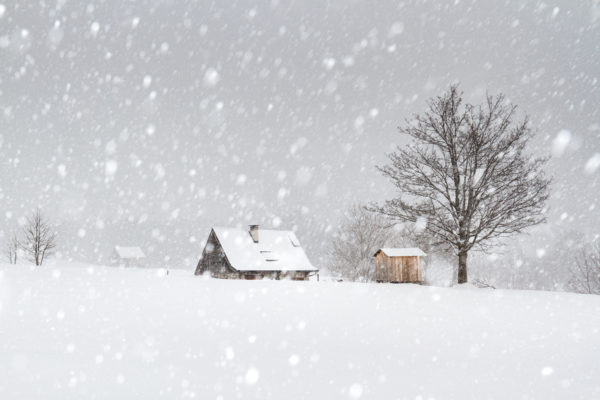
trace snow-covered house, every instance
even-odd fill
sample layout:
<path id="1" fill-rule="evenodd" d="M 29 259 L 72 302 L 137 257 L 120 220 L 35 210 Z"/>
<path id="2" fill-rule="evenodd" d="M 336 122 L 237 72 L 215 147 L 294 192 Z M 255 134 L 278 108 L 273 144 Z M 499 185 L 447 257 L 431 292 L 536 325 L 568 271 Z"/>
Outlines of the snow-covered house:
<path id="1" fill-rule="evenodd" d="M 146 257 L 144 253 L 139 247 L 115 246 L 113 253 L 111 257 L 111 263 L 114 265 L 124 267 L 141 267 L 144 265 L 144 261 Z"/>
<path id="2" fill-rule="evenodd" d="M 195 272 L 197 276 L 208 272 L 213 277 L 229 279 L 261 279 L 265 278 L 278 279 L 307 280 L 309 276 L 316 274 L 319 270 L 313 266 L 307 257 L 294 232 L 290 231 L 259 229 L 259 225 L 251 225 L 249 230 L 220 227 L 212 228 Z"/>
<path id="3" fill-rule="evenodd" d="M 427 256 L 420 248 L 381 248 L 373 255 L 376 259 L 376 280 L 379 282 L 390 282 L 399 283 L 403 282 L 418 283 L 423 283 L 421 257 Z"/>

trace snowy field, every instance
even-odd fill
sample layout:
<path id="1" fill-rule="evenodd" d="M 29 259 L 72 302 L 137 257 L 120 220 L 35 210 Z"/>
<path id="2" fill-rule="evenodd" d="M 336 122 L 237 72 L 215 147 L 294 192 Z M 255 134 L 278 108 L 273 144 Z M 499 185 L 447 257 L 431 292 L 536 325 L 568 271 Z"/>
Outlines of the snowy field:
<path id="1" fill-rule="evenodd" d="M 78 399 L 82 398 L 119 399 L 184 398 L 213 399 L 321 399 L 344 398 L 385 399 L 600 399 L 600 296 L 540 292 L 481 289 L 447 289 L 407 285 L 272 281 L 223 281 L 195 277 L 188 271 L 125 270 L 85 265 L 47 266 L 32 271 L 28 266 L 0 266 L 0 399 Z"/>

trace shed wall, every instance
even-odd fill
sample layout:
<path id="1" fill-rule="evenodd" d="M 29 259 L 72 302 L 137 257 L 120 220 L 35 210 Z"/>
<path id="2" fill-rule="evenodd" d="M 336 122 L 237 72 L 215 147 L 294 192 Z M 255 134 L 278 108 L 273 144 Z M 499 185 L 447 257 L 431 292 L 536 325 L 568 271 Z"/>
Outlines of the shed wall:
<path id="1" fill-rule="evenodd" d="M 422 269 L 420 257 L 416 256 L 410 256 L 390 257 L 380 251 L 376 256 L 376 280 L 383 282 L 405 282 L 422 283 Z"/>

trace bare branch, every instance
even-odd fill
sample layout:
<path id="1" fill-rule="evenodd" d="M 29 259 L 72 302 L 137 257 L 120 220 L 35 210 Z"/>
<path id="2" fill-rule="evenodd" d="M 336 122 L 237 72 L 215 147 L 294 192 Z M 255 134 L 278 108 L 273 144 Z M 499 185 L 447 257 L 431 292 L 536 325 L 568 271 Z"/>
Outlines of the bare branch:
<path id="1" fill-rule="evenodd" d="M 5 250 L 5 254 L 10 264 L 16 264 L 18 260 L 19 241 L 17 235 L 13 232 L 8 239 L 6 243 Z"/>
<path id="2" fill-rule="evenodd" d="M 569 283 L 570 288 L 578 293 L 600 294 L 600 242 L 597 241 L 581 250 L 576 257 L 574 265 L 571 268 L 571 279 Z"/>

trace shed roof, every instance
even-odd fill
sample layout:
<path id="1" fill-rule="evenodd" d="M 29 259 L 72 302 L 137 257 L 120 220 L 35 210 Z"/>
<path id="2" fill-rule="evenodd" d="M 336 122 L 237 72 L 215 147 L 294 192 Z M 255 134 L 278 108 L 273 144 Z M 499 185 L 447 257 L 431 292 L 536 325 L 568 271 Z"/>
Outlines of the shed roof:
<path id="1" fill-rule="evenodd" d="M 258 229 L 259 241 L 253 242 L 248 230 L 222 227 L 214 227 L 213 230 L 226 255 L 232 267 L 239 271 L 319 271 L 310 262 L 293 231 Z"/>
<path id="2" fill-rule="evenodd" d="M 421 249 L 417 248 L 381 248 L 373 255 L 376 256 L 380 251 L 390 257 L 400 257 L 421 256 L 427 256 Z"/>
<path id="3" fill-rule="evenodd" d="M 120 258 L 123 259 L 138 259 L 145 258 L 145 254 L 143 252 L 140 247 L 115 246 L 115 251 Z"/>

